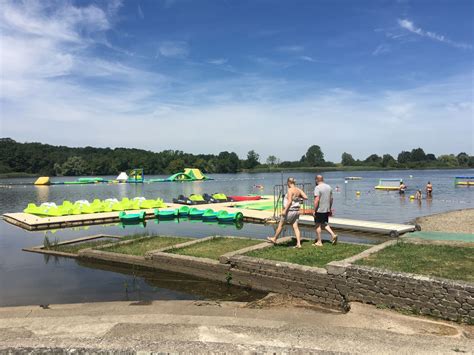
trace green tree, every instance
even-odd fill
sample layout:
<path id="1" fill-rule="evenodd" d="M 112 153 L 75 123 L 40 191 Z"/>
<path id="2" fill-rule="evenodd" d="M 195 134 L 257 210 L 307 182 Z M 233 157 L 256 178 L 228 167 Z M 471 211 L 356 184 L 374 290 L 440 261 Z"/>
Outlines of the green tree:
<path id="1" fill-rule="evenodd" d="M 462 152 L 458 154 L 456 158 L 457 158 L 458 162 L 459 165 L 465 167 L 469 166 L 469 164 L 470 158 L 468 154 L 464 152 Z"/>
<path id="2" fill-rule="evenodd" d="M 77 176 L 84 175 L 88 173 L 88 167 L 87 162 L 81 157 L 77 156 L 73 156 L 69 158 L 61 165 L 61 175 L 72 176 Z"/>
<path id="3" fill-rule="evenodd" d="M 405 164 L 411 161 L 411 153 L 407 151 L 402 151 L 402 152 L 398 154 L 398 156 L 397 160 L 399 164 Z"/>
<path id="4" fill-rule="evenodd" d="M 435 161 L 437 160 L 435 155 L 430 153 L 428 154 L 426 154 L 426 160 L 429 161 Z"/>
<path id="5" fill-rule="evenodd" d="M 238 171 L 240 166 L 240 161 L 236 153 L 232 152 L 232 153 L 226 151 L 219 153 L 216 160 L 215 161 L 215 167 L 218 172 L 225 173 L 234 173 Z"/>
<path id="6" fill-rule="evenodd" d="M 395 167 L 397 163 L 397 162 L 394 158 L 394 157 L 389 154 L 384 154 L 382 158 L 382 162 L 381 163 L 383 167 Z"/>
<path id="7" fill-rule="evenodd" d="M 272 155 L 268 156 L 268 157 L 266 161 L 267 165 L 272 166 L 274 166 L 276 164 L 277 160 L 278 160 L 276 156 Z"/>
<path id="8" fill-rule="evenodd" d="M 421 148 L 415 148 L 417 149 L 413 149 L 410 154 L 410 161 L 413 162 L 418 162 L 425 161 L 426 159 L 426 155 L 423 149 Z"/>
<path id="9" fill-rule="evenodd" d="M 449 167 L 457 167 L 458 165 L 458 161 L 455 155 L 454 154 L 450 154 L 448 155 L 442 155 L 438 157 L 438 161 L 444 166 Z"/>
<path id="10" fill-rule="evenodd" d="M 254 150 L 250 150 L 247 155 L 247 159 L 245 163 L 246 168 L 248 169 L 252 169 L 259 165 L 259 154 L 257 154 Z"/>
<path id="11" fill-rule="evenodd" d="M 168 164 L 167 169 L 166 169 L 168 173 L 172 174 L 183 171 L 186 165 L 183 159 L 178 158 L 173 160 Z"/>
<path id="12" fill-rule="evenodd" d="M 376 154 L 373 154 L 366 158 L 364 162 L 371 165 L 380 165 L 382 162 L 382 158 Z"/>
<path id="13" fill-rule="evenodd" d="M 344 152 L 341 157 L 341 162 L 343 166 L 353 166 L 355 165 L 355 161 L 352 155 L 348 153 Z"/>
<path id="14" fill-rule="evenodd" d="M 316 145 L 311 145 L 313 146 L 309 147 L 306 153 L 302 158 L 302 162 L 303 162 L 310 166 L 323 166 L 325 162 L 324 158 L 324 154 L 321 149 L 320 146 Z"/>

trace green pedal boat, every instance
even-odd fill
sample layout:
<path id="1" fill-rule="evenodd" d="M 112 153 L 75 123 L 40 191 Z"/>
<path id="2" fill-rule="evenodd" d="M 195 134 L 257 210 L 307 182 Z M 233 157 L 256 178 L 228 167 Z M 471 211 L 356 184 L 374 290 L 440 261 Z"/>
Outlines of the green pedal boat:
<path id="1" fill-rule="evenodd" d="M 230 213 L 224 210 L 222 210 L 217 213 L 217 219 L 219 223 L 233 223 L 237 221 L 242 221 L 244 216 L 241 212 L 234 213 Z"/>
<path id="2" fill-rule="evenodd" d="M 127 213 L 123 211 L 119 213 L 119 218 L 122 223 L 133 223 L 140 222 L 144 220 L 145 220 L 146 213 L 143 211 L 136 213 Z"/>
<path id="3" fill-rule="evenodd" d="M 155 217 L 156 217 L 159 219 L 174 219 L 177 215 L 177 211 L 173 209 L 155 209 L 154 212 Z"/>
<path id="4" fill-rule="evenodd" d="M 194 219 L 201 219 L 206 210 L 202 209 L 192 208 L 189 211 L 189 218 Z"/>

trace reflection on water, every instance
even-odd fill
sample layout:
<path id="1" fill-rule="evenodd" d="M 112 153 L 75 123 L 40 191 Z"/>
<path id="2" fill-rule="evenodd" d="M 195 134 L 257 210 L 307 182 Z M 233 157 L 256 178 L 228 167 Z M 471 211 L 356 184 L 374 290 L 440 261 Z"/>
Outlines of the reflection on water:
<path id="1" fill-rule="evenodd" d="M 252 301 L 264 297 L 266 293 L 242 287 L 238 287 L 199 278 L 187 275 L 161 270 L 149 270 L 141 268 L 133 268 L 116 265 L 112 266 L 108 264 L 93 262 L 78 261 L 79 265 L 96 270 L 101 270 L 123 274 L 128 276 L 122 285 L 124 300 L 131 300 L 138 301 L 158 299 L 198 299 L 232 301 Z"/>

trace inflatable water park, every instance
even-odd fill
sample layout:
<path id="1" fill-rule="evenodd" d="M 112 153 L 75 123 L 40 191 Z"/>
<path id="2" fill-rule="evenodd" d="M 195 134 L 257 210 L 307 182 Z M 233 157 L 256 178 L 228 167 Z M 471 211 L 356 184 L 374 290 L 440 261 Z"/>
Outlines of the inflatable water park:
<path id="1" fill-rule="evenodd" d="M 455 186 L 474 186 L 474 176 L 456 176 L 455 179 Z"/>
<path id="2" fill-rule="evenodd" d="M 187 182 L 200 181 L 213 180 L 212 178 L 203 174 L 201 170 L 196 168 L 185 168 L 184 171 L 176 173 L 166 178 L 159 178 L 145 179 L 144 174 L 144 170 L 140 168 L 141 169 L 133 169 L 128 173 L 122 172 L 114 179 L 106 179 L 99 177 L 83 177 L 73 181 L 51 181 L 51 177 L 39 177 L 33 184 L 38 186 L 59 185 L 78 185 L 104 183 L 112 184 L 127 183 L 144 183 L 167 182 Z"/>
<path id="3" fill-rule="evenodd" d="M 375 186 L 375 189 L 379 190 L 392 191 L 398 190 L 400 189 L 400 185 L 403 181 L 403 179 L 399 178 L 380 178 L 379 181 L 378 185 Z"/>

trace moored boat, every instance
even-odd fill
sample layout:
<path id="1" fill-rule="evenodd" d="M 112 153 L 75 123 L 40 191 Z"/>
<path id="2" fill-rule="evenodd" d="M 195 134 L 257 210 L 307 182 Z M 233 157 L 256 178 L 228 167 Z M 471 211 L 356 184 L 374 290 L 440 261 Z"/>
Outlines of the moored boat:
<path id="1" fill-rule="evenodd" d="M 119 214 L 119 218 L 122 223 L 134 223 L 142 221 L 145 219 L 146 213 L 143 211 L 135 213 L 127 213 L 123 211 L 122 210 Z"/>

